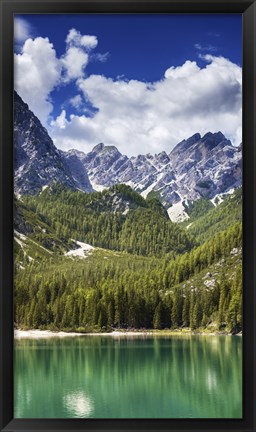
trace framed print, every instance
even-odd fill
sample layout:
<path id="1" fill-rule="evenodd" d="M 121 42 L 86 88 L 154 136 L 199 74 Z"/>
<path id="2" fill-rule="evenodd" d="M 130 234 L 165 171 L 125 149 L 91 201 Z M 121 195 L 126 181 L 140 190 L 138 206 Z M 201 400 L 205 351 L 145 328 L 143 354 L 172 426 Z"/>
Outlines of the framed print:
<path id="1" fill-rule="evenodd" d="M 143 430 L 224 431 L 255 431 L 255 195 L 255 30 L 256 10 L 255 1 L 130 1 L 24 1 L 1 0 L 1 255 L 1 366 L 0 430 L 5 431 Z"/>

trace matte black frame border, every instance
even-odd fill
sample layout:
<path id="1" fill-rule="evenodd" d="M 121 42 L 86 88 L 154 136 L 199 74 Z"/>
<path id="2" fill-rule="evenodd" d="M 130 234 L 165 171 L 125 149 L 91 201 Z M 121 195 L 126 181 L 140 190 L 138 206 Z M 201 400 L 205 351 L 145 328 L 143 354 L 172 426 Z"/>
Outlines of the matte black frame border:
<path id="1" fill-rule="evenodd" d="M 158 431 L 163 430 L 188 432 L 193 431 L 230 431 L 256 432 L 256 372 L 256 298 L 255 294 L 256 270 L 256 153 L 255 148 L 256 140 L 256 0 L 159 0 L 92 0 L 88 1 L 84 0 L 53 0 L 24 0 L 0 0 L 0 63 L 2 67 L 0 71 L 0 239 L 0 413 L 0 431 L 12 432 L 17 431 L 73 431 L 77 430 L 102 432 L 107 431 Z M 152 419 L 107 419 L 13 419 L 13 134 L 12 130 L 13 120 L 13 17 L 14 13 L 241 13 L 243 17 L 243 289 L 244 326 L 243 345 L 243 419 Z"/>

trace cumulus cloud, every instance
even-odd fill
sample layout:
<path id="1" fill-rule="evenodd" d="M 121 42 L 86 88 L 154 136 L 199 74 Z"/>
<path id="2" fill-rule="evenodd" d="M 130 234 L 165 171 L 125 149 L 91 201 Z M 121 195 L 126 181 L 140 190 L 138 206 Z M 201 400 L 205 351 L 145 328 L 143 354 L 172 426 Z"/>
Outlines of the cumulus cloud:
<path id="1" fill-rule="evenodd" d="M 33 112 L 38 116 L 44 125 L 47 123 L 47 119 L 53 108 L 49 95 L 53 89 L 60 81 L 61 67 L 60 61 L 56 58 L 56 53 L 52 44 L 50 43 L 48 38 L 38 37 L 34 39 L 27 39 L 24 44 L 20 54 L 15 54 L 15 88 L 19 94 L 28 105 Z"/>
<path id="2" fill-rule="evenodd" d="M 99 142 L 103 142 L 108 145 L 115 145 L 124 153 L 128 155 L 151 152 L 158 152 L 164 149 L 169 152 L 179 141 L 197 132 L 203 134 L 209 131 L 214 132 L 220 130 L 235 144 L 239 144 L 241 140 L 241 120 L 242 102 L 241 95 L 242 83 L 241 68 L 226 58 L 209 55 L 203 57 L 206 63 L 201 69 L 195 62 L 187 61 L 181 66 L 171 67 L 165 71 L 164 78 L 154 83 L 147 83 L 136 80 L 114 79 L 98 75 L 92 75 L 87 78 L 81 78 L 77 80 L 77 85 L 84 96 L 99 111 L 91 118 L 73 115 L 69 118 L 65 118 L 65 127 L 59 127 L 58 122 L 52 122 L 51 133 L 57 146 L 66 149 L 74 147 L 84 151 L 89 151 L 91 147 Z"/>
<path id="3" fill-rule="evenodd" d="M 195 61 L 192 62 L 188 60 L 181 66 L 175 67 L 171 67 L 165 71 L 165 78 L 170 78 L 174 79 L 179 78 L 188 78 L 192 74 L 196 74 L 200 70 Z"/>
<path id="4" fill-rule="evenodd" d="M 64 80 L 68 82 L 70 80 L 79 78 L 83 76 L 84 70 L 88 63 L 89 59 L 88 54 L 86 53 L 81 49 L 74 46 L 68 49 L 65 55 L 61 60 L 65 70 L 65 75 Z"/>
<path id="5" fill-rule="evenodd" d="M 61 60 L 63 65 L 66 72 L 64 77 L 64 81 L 68 82 L 68 81 L 82 77 L 84 73 L 85 68 L 89 61 L 89 52 L 97 46 L 98 42 L 97 37 L 92 35 L 83 35 L 78 31 L 72 27 L 69 32 L 66 39 L 67 49 Z"/>
<path id="6" fill-rule="evenodd" d="M 68 34 L 66 40 L 66 50 L 64 54 L 58 58 L 53 45 L 48 38 L 37 37 L 33 39 L 30 35 L 31 31 L 29 24 L 24 19 L 15 18 L 15 33 L 16 43 L 22 43 L 21 48 L 19 53 L 14 55 L 15 71 L 15 88 L 20 95 L 30 108 L 39 118 L 46 127 L 53 108 L 53 104 L 51 100 L 51 92 L 58 86 L 69 83 L 83 77 L 85 72 L 85 69 L 90 59 L 90 51 L 96 47 L 98 42 L 96 36 L 83 35 L 75 29 L 71 29 Z"/>
<path id="7" fill-rule="evenodd" d="M 164 149 L 168 152 L 181 140 L 197 132 L 203 134 L 209 131 L 214 132 L 220 130 L 235 144 L 239 144 L 241 140 L 242 92 L 242 68 L 223 57 L 218 57 L 211 54 L 202 55 L 203 49 L 199 57 L 205 62 L 202 68 L 196 62 L 188 60 L 179 66 L 171 66 L 163 73 L 163 77 L 154 83 L 149 83 L 136 80 L 128 80 L 123 75 L 115 79 L 99 75 L 85 76 L 86 67 L 91 60 L 105 61 L 108 55 L 92 53 L 93 49 L 97 47 L 98 41 L 96 36 L 82 34 L 75 29 L 70 29 L 66 38 L 66 50 L 59 58 L 49 38 L 35 37 L 28 37 L 30 30 L 23 22 L 16 30 L 19 40 L 26 39 L 19 54 L 15 54 L 15 89 L 48 129 L 57 147 L 64 149 L 75 148 L 88 152 L 96 143 L 103 142 L 107 145 L 115 145 L 124 153 L 128 155 L 151 152 L 158 152 Z M 53 108 L 51 93 L 56 87 L 74 82 L 78 93 L 67 100 L 60 115 L 55 119 L 50 118 Z M 70 107 L 80 111 L 81 115 L 67 115 Z"/>
<path id="8" fill-rule="evenodd" d="M 80 94 L 79 94 L 75 96 L 71 98 L 70 97 L 69 104 L 72 106 L 77 109 L 81 108 L 82 104 L 83 106 L 82 98 Z"/>
<path id="9" fill-rule="evenodd" d="M 82 46 L 87 48 L 88 49 L 93 49 L 97 46 L 98 42 L 96 36 L 89 35 L 85 35 L 81 37 L 80 42 Z"/>
<path id="10" fill-rule="evenodd" d="M 92 143 L 100 143 L 101 134 L 97 132 L 99 132 L 98 127 L 99 126 L 89 120 L 92 120 L 84 115 L 79 116 L 75 115 L 72 115 L 69 121 L 66 117 L 66 111 L 62 110 L 61 114 L 55 119 L 57 120 L 51 122 L 51 128 L 50 132 L 53 139 L 57 138 L 57 147 L 63 150 L 68 150 L 72 148 L 80 149 L 84 151 L 90 151 L 92 147 Z"/>
<path id="11" fill-rule="evenodd" d="M 92 35 L 83 35 L 78 31 L 76 29 L 72 28 L 69 32 L 66 39 L 66 42 L 68 46 L 75 46 L 79 47 L 81 46 L 87 49 L 88 50 L 94 49 L 98 45 L 98 41 L 96 36 Z"/>
<path id="12" fill-rule="evenodd" d="M 60 129 L 65 129 L 65 127 L 66 127 L 68 123 L 66 117 L 66 111 L 64 110 L 62 110 L 61 114 L 58 116 L 54 122 L 55 125 Z"/>

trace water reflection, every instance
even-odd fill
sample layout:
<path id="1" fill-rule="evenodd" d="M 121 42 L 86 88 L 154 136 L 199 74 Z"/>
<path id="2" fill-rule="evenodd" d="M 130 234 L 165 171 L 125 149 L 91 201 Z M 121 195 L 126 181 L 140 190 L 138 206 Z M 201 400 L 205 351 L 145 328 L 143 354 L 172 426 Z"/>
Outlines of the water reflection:
<path id="1" fill-rule="evenodd" d="M 90 398 L 87 396 L 81 391 L 80 392 L 68 394 L 67 395 L 63 397 L 63 401 L 64 405 L 69 413 L 70 413 L 70 417 L 75 418 L 75 417 L 82 418 L 87 417 L 91 415 L 93 411 L 93 404 Z"/>
<path id="2" fill-rule="evenodd" d="M 87 336 L 64 339 L 38 340 L 16 340 L 15 395 L 15 417 L 52 417 L 66 418 L 70 417 L 117 418 L 169 418 L 239 418 L 242 414 L 242 341 L 240 337 L 195 336 L 191 337 L 151 338 L 126 338 L 114 339 L 110 337 L 91 337 Z"/>

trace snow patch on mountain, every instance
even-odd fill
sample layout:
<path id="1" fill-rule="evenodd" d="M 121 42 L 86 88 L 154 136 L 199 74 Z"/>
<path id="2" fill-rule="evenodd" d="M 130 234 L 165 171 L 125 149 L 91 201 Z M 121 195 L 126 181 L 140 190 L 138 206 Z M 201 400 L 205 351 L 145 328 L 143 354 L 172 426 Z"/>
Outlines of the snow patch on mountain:
<path id="1" fill-rule="evenodd" d="M 90 253 L 95 249 L 94 247 L 86 243 L 78 241 L 72 240 L 79 246 L 77 249 L 73 249 L 65 253 L 64 255 L 68 257 L 74 257 L 83 258 L 83 259 L 87 258 Z"/>

